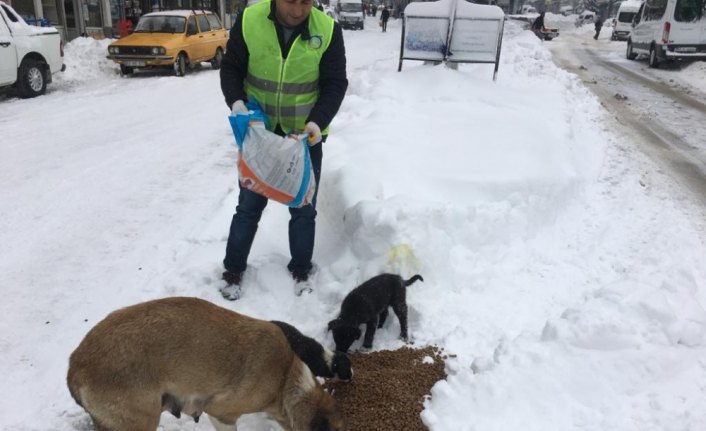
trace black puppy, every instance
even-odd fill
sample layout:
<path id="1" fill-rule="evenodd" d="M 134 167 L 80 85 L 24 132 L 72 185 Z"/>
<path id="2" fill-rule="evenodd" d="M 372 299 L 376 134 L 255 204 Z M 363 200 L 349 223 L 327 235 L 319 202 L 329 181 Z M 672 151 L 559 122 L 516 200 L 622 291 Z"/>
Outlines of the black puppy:
<path id="1" fill-rule="evenodd" d="M 335 377 L 343 381 L 350 381 L 353 375 L 350 360 L 344 352 L 337 351 L 333 352 L 323 346 L 315 340 L 304 335 L 293 326 L 287 323 L 279 321 L 270 321 L 280 327 L 293 350 L 300 359 L 309 367 L 313 374 L 320 377 L 331 378 Z"/>
<path id="2" fill-rule="evenodd" d="M 360 338 L 361 332 L 359 325 L 366 323 L 366 328 L 363 347 L 371 349 L 376 329 L 382 327 L 388 315 L 388 307 L 392 307 L 400 322 L 401 330 L 401 338 L 407 341 L 408 337 L 407 320 L 406 287 L 418 280 L 424 281 L 420 275 L 415 275 L 407 281 L 395 274 L 381 274 L 367 281 L 350 292 L 343 300 L 339 317 L 329 322 L 328 329 L 332 331 L 337 351 L 347 352 L 354 341 Z"/>

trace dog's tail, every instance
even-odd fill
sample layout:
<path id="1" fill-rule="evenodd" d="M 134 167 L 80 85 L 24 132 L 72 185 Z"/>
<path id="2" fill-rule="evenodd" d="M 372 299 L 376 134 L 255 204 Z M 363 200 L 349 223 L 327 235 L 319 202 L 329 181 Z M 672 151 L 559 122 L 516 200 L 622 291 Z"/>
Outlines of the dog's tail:
<path id="1" fill-rule="evenodd" d="M 424 280 L 421 275 L 417 274 L 418 275 L 415 275 L 408 280 L 404 281 L 404 285 L 405 287 L 410 285 L 414 283 L 415 281 L 420 280 L 423 282 Z"/>

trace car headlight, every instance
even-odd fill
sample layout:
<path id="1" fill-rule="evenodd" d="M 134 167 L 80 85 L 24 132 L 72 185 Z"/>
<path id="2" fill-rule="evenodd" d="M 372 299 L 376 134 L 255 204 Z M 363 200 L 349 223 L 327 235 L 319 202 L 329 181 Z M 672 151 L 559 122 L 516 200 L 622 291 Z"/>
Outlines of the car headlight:
<path id="1" fill-rule="evenodd" d="M 152 47 L 151 51 L 153 55 L 161 55 L 165 54 L 166 51 L 165 48 L 161 47 Z"/>
<path id="2" fill-rule="evenodd" d="M 118 54 L 119 52 L 119 48 L 114 46 L 109 46 L 108 50 L 110 54 Z"/>

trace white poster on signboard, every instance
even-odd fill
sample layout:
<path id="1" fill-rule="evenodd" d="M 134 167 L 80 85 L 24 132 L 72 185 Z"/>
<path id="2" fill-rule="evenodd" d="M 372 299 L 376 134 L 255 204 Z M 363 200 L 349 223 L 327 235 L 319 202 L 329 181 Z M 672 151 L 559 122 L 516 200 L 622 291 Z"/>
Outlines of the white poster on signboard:
<path id="1" fill-rule="evenodd" d="M 487 20 L 463 18 L 457 18 L 454 22 L 448 59 L 449 61 L 466 62 L 487 62 L 494 63 L 496 60 L 500 31 L 499 26 L 501 22 L 494 20 Z"/>

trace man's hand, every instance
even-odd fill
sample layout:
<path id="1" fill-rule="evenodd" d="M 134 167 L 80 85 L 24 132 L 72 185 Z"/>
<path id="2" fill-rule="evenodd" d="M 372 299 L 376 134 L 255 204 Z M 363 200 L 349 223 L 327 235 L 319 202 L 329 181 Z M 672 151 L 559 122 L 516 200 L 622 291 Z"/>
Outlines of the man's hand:
<path id="1" fill-rule="evenodd" d="M 232 115 L 235 116 L 239 113 L 247 114 L 249 111 L 242 100 L 238 100 L 233 103 L 232 108 Z"/>
<path id="2" fill-rule="evenodd" d="M 318 144 L 322 139 L 320 128 L 316 123 L 311 121 L 306 124 L 304 131 L 306 133 L 309 135 L 308 140 L 309 147 Z"/>

